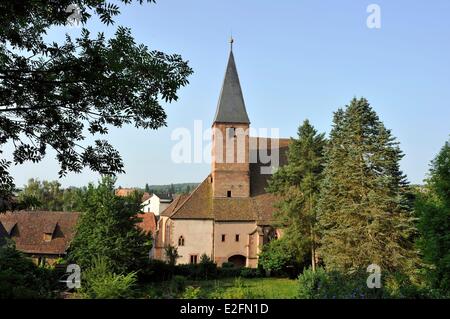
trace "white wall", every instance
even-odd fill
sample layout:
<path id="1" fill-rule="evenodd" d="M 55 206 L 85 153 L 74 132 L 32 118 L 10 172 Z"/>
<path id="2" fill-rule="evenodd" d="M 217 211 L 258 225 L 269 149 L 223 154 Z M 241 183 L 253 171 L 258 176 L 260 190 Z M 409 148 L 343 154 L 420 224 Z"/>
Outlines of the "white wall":
<path id="1" fill-rule="evenodd" d="M 190 263 L 190 255 L 198 255 L 198 262 L 202 254 L 206 254 L 211 257 L 213 248 L 213 220 L 177 220 L 173 220 L 173 228 L 171 229 L 172 237 L 171 235 L 172 245 L 178 247 L 178 252 L 182 257 L 178 258 L 177 264 L 185 264 Z M 178 246 L 178 240 L 180 236 L 183 236 L 185 242 L 185 246 Z"/>

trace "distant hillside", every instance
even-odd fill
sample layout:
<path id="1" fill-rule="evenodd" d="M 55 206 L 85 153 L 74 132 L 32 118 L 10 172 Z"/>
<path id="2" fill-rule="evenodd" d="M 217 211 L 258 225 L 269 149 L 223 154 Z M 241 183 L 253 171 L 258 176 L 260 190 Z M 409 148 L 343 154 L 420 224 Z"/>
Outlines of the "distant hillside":
<path id="1" fill-rule="evenodd" d="M 174 194 L 189 193 L 196 188 L 199 184 L 200 183 L 175 183 L 177 184 L 159 185 L 147 185 L 144 187 L 144 191 L 146 191 L 150 193 L 170 193 Z"/>

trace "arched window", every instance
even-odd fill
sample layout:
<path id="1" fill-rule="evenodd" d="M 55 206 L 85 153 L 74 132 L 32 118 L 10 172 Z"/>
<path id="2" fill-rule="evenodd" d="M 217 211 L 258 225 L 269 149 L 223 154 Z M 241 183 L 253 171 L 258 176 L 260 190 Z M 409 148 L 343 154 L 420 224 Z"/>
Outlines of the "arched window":
<path id="1" fill-rule="evenodd" d="M 184 237 L 182 236 L 180 236 L 178 240 L 178 246 L 184 246 L 185 242 Z"/>

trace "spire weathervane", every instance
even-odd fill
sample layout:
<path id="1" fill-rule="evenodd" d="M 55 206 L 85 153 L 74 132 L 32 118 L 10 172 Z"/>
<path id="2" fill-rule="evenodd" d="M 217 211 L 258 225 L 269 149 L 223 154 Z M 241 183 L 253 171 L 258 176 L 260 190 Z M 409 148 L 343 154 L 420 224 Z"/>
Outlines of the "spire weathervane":
<path id="1" fill-rule="evenodd" d="M 232 51 L 233 50 L 233 46 L 234 40 L 232 34 L 231 34 L 229 42 L 230 44 L 230 50 Z"/>

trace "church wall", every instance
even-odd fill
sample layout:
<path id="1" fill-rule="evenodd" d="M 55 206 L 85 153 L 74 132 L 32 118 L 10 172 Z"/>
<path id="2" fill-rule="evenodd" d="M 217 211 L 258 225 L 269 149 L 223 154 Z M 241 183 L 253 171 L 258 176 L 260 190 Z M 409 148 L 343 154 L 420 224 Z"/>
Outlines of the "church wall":
<path id="1" fill-rule="evenodd" d="M 190 263 L 190 255 L 197 255 L 198 263 L 202 254 L 206 254 L 211 257 L 212 256 L 213 240 L 213 220 L 185 220 L 177 219 L 172 221 L 171 236 L 171 244 L 178 247 L 178 252 L 181 257 L 177 260 L 177 264 L 185 264 Z M 177 242 L 181 235 L 184 239 L 184 246 L 179 246 Z"/>
<path id="2" fill-rule="evenodd" d="M 250 234 L 255 230 L 256 226 L 255 222 L 216 222 L 214 226 L 215 260 L 220 267 L 225 262 L 227 262 L 229 257 L 233 255 L 244 255 L 247 259 L 247 266 L 257 267 L 255 263 L 248 259 L 249 255 Z M 239 237 L 239 241 L 236 241 L 235 237 L 238 233 Z M 225 241 L 222 243 L 222 235 L 225 235 Z M 255 246 L 258 242 L 254 242 Z"/>

